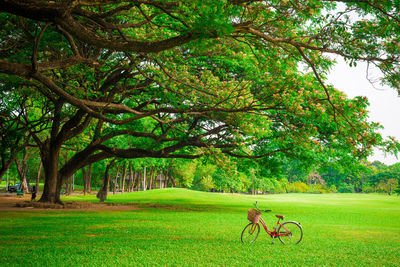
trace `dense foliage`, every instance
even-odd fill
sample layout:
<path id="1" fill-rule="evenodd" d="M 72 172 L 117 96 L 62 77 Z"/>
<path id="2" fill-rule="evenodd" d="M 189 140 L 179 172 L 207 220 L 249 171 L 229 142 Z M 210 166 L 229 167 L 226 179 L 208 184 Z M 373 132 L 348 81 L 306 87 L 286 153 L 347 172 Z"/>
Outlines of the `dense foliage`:
<path id="1" fill-rule="evenodd" d="M 225 161 L 223 154 L 242 159 L 261 159 L 254 164 L 245 160 L 237 162 L 239 176 L 215 167 L 215 190 L 245 190 L 248 174 L 259 177 L 261 188 L 267 188 L 265 179 L 292 159 L 304 162 L 342 162 L 369 155 L 373 146 L 382 146 L 392 150 L 396 143 L 383 141 L 378 133 L 379 125 L 368 120 L 367 100 L 362 98 L 349 99 L 341 92 L 325 82 L 325 76 L 335 61 L 326 55 L 342 56 L 352 65 L 362 60 L 379 68 L 384 75 L 382 82 L 395 88 L 399 88 L 399 1 L 236 1 L 182 1 L 84 1 L 0 0 L 0 21 L 3 26 L 0 32 L 0 90 L 2 96 L 0 112 L 6 126 L 2 134 L 2 141 L 12 131 L 22 131 L 13 147 L 20 149 L 28 145 L 37 147 L 43 165 L 45 185 L 41 201 L 60 202 L 61 188 L 77 171 L 101 162 L 107 166 L 113 159 L 154 158 L 179 158 L 194 159 L 211 155 Z"/>

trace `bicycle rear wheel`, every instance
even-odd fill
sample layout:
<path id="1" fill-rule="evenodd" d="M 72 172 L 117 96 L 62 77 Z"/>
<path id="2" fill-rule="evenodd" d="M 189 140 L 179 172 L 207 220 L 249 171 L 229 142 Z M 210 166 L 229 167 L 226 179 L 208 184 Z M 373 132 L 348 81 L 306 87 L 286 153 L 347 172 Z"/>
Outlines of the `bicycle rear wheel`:
<path id="1" fill-rule="evenodd" d="M 260 230 L 260 228 L 259 224 L 258 224 L 251 223 L 247 225 L 242 232 L 241 237 L 241 238 L 242 243 L 250 243 L 254 242 L 257 238 L 259 234 Z"/>
<path id="2" fill-rule="evenodd" d="M 284 244 L 298 244 L 302 239 L 303 233 L 301 225 L 299 223 L 291 221 L 286 221 L 288 222 L 285 222 L 279 227 L 278 232 L 278 237 L 280 241 Z"/>

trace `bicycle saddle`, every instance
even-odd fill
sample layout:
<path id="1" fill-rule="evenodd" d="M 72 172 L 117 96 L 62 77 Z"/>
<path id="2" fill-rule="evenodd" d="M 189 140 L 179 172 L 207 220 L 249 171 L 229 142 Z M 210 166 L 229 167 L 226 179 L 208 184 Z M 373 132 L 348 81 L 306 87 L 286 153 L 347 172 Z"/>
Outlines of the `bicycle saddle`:
<path id="1" fill-rule="evenodd" d="M 275 215 L 276 217 L 283 220 L 285 216 L 283 215 Z"/>

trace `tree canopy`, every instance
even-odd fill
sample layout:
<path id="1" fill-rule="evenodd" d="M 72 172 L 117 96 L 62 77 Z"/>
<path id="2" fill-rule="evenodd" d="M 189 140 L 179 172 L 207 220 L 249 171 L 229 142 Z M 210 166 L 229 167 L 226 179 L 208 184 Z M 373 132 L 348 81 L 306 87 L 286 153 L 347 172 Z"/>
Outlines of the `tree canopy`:
<path id="1" fill-rule="evenodd" d="M 256 158 L 267 157 L 282 153 L 296 157 L 314 152 L 322 152 L 330 160 L 349 156 L 364 157 L 370 153 L 372 146 L 385 144 L 378 133 L 379 125 L 369 121 L 366 109 L 368 102 L 363 98 L 350 99 L 325 81 L 325 76 L 334 62 L 334 56 L 344 57 L 351 66 L 362 60 L 379 68 L 384 75 L 382 82 L 396 88 L 400 88 L 399 1 L 277 1 L 206 0 L 198 1 L 100 1 L 88 0 L 82 1 L 0 0 L 0 21 L 3 26 L 0 30 L 0 91 L 7 97 L 2 100 L 1 107 L 16 99 L 29 99 L 36 108 L 21 120 L 1 108 L 2 116 L 23 126 L 39 148 L 46 177 L 45 190 L 41 201 L 58 202 L 61 186 L 69 176 L 84 166 L 108 158 L 195 158 L 212 153 L 223 153 L 236 157 Z M 77 143 L 72 156 L 61 164 L 60 153 L 64 145 Z M 44 125 L 37 125 L 38 117 Z"/>

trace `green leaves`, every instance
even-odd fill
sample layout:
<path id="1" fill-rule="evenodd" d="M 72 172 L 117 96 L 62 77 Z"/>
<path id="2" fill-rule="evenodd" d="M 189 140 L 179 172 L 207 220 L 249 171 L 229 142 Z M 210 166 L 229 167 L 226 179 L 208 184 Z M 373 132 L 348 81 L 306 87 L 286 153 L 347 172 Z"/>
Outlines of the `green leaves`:
<path id="1" fill-rule="evenodd" d="M 240 157 L 269 157 L 269 168 L 276 169 L 285 155 L 308 162 L 328 162 L 369 155 L 373 146 L 397 147 L 395 142 L 383 140 L 377 132 L 379 125 L 368 121 L 367 102 L 363 99 L 350 99 L 325 82 L 325 77 L 334 63 L 326 54 L 342 56 L 353 66 L 360 60 L 374 64 L 382 70 L 384 77 L 382 81 L 396 88 L 400 85 L 398 5 L 396 1 L 348 2 L 339 6 L 330 1 L 246 1 L 184 0 L 175 2 L 165 1 L 147 1 L 134 5 L 117 2 L 100 2 L 96 5 L 82 5 L 70 10 L 61 10 L 67 14 L 60 19 L 37 17 L 35 11 L 26 18 L 18 18 L 13 12 L 24 15 L 31 7 L 15 2 L 20 8 L 0 14 L 0 20 L 4 26 L 0 31 L 1 78 L 0 91 L 5 100 L 2 106 L 9 111 L 18 111 L 16 99 L 21 96 L 35 104 L 35 116 L 44 120 L 54 118 L 55 129 L 70 125 L 80 125 L 70 128 L 70 136 L 58 139 L 71 146 L 75 143 L 77 161 L 85 165 L 87 160 L 99 160 L 110 157 L 193 157 L 226 153 Z M 241 174 L 235 182 L 229 181 L 229 172 L 216 174 L 220 190 L 229 186 L 239 188 L 240 181 L 247 183 Z M 92 123 L 78 124 L 71 122 L 78 110 Z M 44 134 L 36 139 L 37 143 L 46 142 L 48 132 L 44 127 Z M 16 63 L 25 72 L 17 73 L 12 63 Z M 54 4 L 47 7 L 59 11 L 59 4 Z M 39 34 L 48 25 L 39 41 Z M 17 78 L 4 73 L 18 74 Z M 33 53 L 36 43 L 37 53 Z"/>

